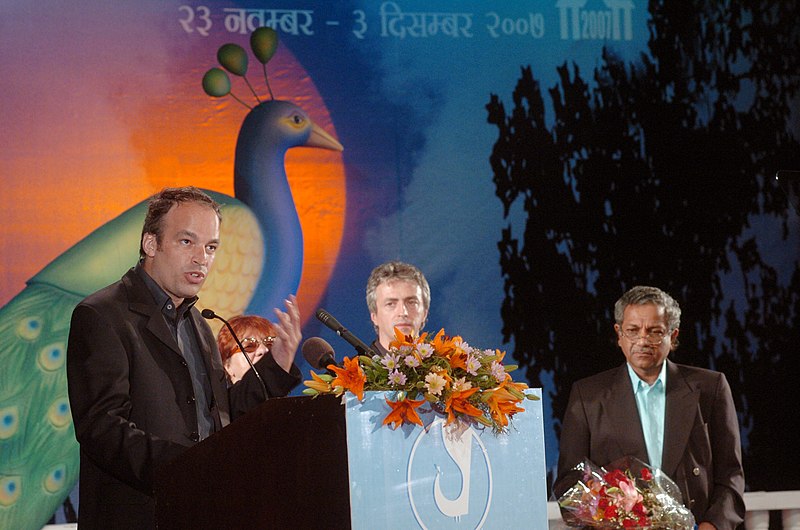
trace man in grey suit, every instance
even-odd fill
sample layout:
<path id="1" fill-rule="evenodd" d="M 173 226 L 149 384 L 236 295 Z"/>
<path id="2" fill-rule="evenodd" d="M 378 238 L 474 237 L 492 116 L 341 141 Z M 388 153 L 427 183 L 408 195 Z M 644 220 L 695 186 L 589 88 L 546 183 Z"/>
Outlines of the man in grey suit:
<path id="1" fill-rule="evenodd" d="M 663 471 L 674 480 L 681 489 L 684 504 L 693 512 L 700 530 L 733 530 L 743 521 L 745 510 L 743 498 L 744 484 L 739 427 L 730 388 L 724 375 L 718 372 L 674 363 L 668 359 L 668 354 L 677 347 L 681 312 L 678 304 L 671 296 L 656 287 L 637 286 L 625 293 L 615 304 L 615 329 L 620 347 L 627 361 L 619 367 L 578 381 L 573 385 L 562 426 L 558 472 L 554 493 L 560 497 L 570 486 L 569 471 L 586 458 L 598 465 L 605 465 L 624 456 L 633 456 Z"/>
<path id="2" fill-rule="evenodd" d="M 155 527 L 155 506 L 153 496 L 153 470 L 220 429 L 266 398 L 252 369 L 236 384 L 229 387 L 213 333 L 194 305 L 199 291 L 211 268 L 219 242 L 220 206 L 200 190 L 190 188 L 167 188 L 151 199 L 142 232 L 139 264 L 127 272 L 121 280 L 87 297 L 73 312 L 67 354 L 68 389 L 76 436 L 80 446 L 80 483 L 79 524 L 81 529 L 146 529 Z M 263 378 L 269 396 L 285 396 L 300 380 L 299 370 L 292 363 L 300 338 L 300 317 L 294 297 L 286 301 L 286 313 L 276 310 L 279 322 L 272 356 L 264 356 L 255 366 Z M 272 357 L 289 360 L 290 370 L 283 369 Z"/>

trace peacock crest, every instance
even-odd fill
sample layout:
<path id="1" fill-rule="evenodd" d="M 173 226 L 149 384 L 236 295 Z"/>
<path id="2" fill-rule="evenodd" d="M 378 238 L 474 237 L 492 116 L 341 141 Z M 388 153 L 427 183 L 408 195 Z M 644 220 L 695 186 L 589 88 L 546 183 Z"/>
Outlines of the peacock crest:
<path id="1" fill-rule="evenodd" d="M 249 61 L 247 52 L 240 45 L 233 43 L 227 43 L 220 46 L 217 52 L 217 60 L 224 70 L 218 67 L 213 67 L 205 73 L 202 81 L 203 89 L 211 97 L 222 97 L 229 95 L 241 104 L 252 110 L 252 107 L 234 94 L 231 89 L 231 80 L 226 71 L 243 79 L 258 103 L 262 102 L 246 75 L 248 70 Z M 261 64 L 266 85 L 271 99 L 275 100 L 269 81 L 266 66 L 269 61 L 274 55 L 278 46 L 278 33 L 271 27 L 260 27 L 253 31 L 250 38 L 250 45 L 254 55 Z"/>

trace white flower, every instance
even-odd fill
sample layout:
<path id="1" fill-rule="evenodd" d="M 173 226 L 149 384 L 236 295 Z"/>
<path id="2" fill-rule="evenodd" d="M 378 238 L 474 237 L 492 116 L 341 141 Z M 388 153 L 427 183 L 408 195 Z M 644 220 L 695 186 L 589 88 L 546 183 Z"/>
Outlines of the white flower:
<path id="1" fill-rule="evenodd" d="M 409 355 L 405 357 L 404 361 L 406 365 L 412 368 L 414 368 L 420 365 L 420 362 L 418 358 L 414 355 Z"/>
<path id="2" fill-rule="evenodd" d="M 428 343 L 422 343 L 417 346 L 417 351 L 421 358 L 425 359 L 429 357 L 434 353 L 434 349 L 432 345 Z"/>
<path id="3" fill-rule="evenodd" d="M 381 360 L 381 364 L 388 370 L 394 370 L 398 365 L 400 361 L 400 356 L 392 353 L 387 353 Z"/>
<path id="4" fill-rule="evenodd" d="M 389 383 L 394 386 L 402 386 L 406 384 L 407 379 L 406 375 L 399 371 L 400 370 L 395 369 L 389 373 L 388 380 Z"/>
<path id="5" fill-rule="evenodd" d="M 437 373 L 431 372 L 426 375 L 425 380 L 426 383 L 425 386 L 430 394 L 438 396 L 440 395 L 446 384 L 446 379 Z"/>
<path id="6" fill-rule="evenodd" d="M 466 370 L 469 374 L 476 377 L 481 366 L 481 364 L 479 360 L 476 356 L 471 354 L 467 358 L 466 366 Z"/>
<path id="7" fill-rule="evenodd" d="M 455 380 L 453 384 L 453 389 L 455 392 L 469 390 L 472 386 L 472 382 L 466 381 L 466 377 L 460 377 Z"/>
<path id="8" fill-rule="evenodd" d="M 496 361 L 492 361 L 491 368 L 491 372 L 493 376 L 498 382 L 502 382 L 506 380 L 508 374 L 506 372 L 503 365 L 499 362 L 495 360 Z"/>

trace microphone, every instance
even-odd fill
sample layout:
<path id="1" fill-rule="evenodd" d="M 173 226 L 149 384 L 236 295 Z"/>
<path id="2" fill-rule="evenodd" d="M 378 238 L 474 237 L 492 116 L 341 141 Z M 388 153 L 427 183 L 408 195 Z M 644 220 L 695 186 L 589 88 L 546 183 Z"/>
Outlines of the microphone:
<path id="1" fill-rule="evenodd" d="M 265 401 L 269 399 L 269 395 L 264 382 L 259 372 L 258 372 L 249 356 L 245 350 L 240 340 L 227 320 L 216 314 L 213 310 L 206 308 L 201 311 L 201 315 L 206 319 L 218 319 L 224 323 L 244 356 L 247 362 L 257 378 L 263 391 Z"/>
<path id="2" fill-rule="evenodd" d="M 343 326 L 328 312 L 324 309 L 320 308 L 316 311 L 316 317 L 326 326 L 335 332 L 342 338 L 352 345 L 360 355 L 374 356 L 375 354 L 368 346 L 349 331 Z"/>
<path id="3" fill-rule="evenodd" d="M 332 346 L 326 341 L 319 337 L 311 337 L 304 342 L 302 348 L 302 352 L 305 359 L 313 368 L 330 371 L 327 366 L 332 364 L 338 366 L 335 360 L 335 353 Z"/>

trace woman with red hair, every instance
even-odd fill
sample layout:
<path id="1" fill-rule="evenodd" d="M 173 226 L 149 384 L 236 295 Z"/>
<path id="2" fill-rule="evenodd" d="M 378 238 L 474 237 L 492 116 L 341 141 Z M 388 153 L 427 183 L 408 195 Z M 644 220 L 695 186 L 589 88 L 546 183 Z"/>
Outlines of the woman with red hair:
<path id="1" fill-rule="evenodd" d="M 235 333 L 239 338 L 246 353 L 254 364 L 269 352 L 276 337 L 276 330 L 272 323 L 263 317 L 252 315 L 240 315 L 231 318 L 229 322 Z M 217 339 L 218 346 L 225 369 L 232 384 L 240 380 L 251 367 L 227 327 L 223 326 L 218 334 Z"/>

